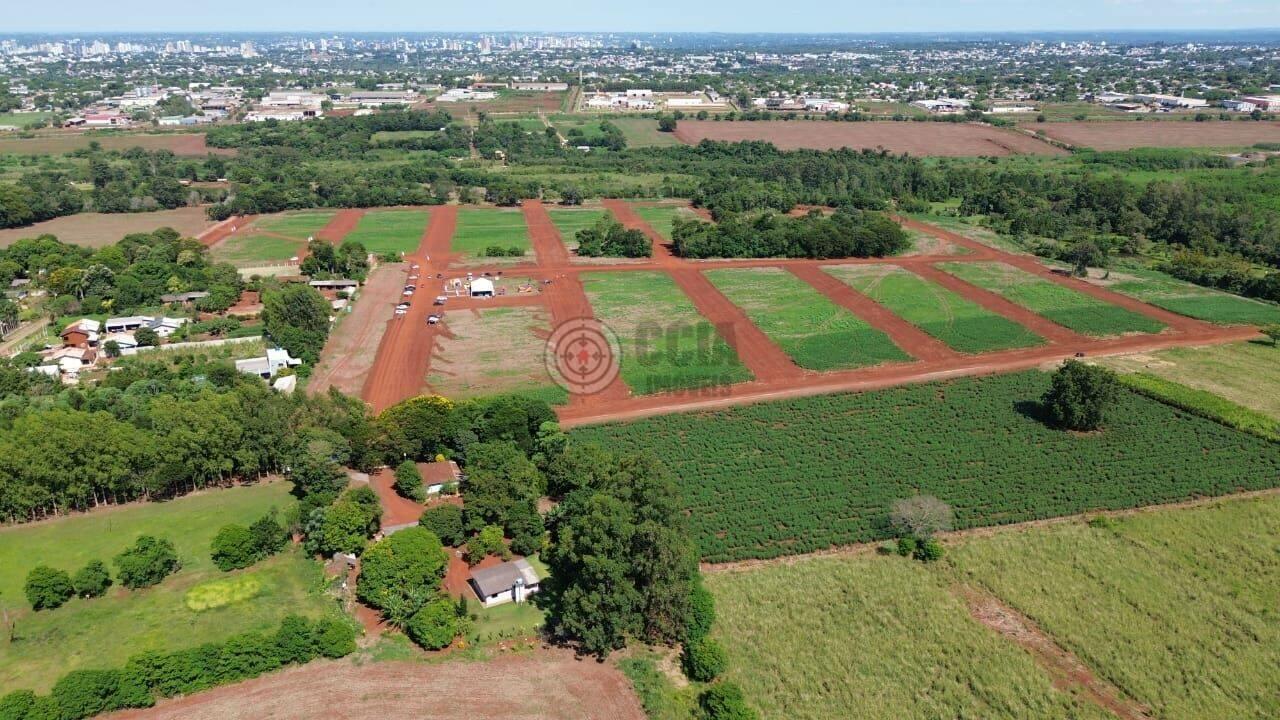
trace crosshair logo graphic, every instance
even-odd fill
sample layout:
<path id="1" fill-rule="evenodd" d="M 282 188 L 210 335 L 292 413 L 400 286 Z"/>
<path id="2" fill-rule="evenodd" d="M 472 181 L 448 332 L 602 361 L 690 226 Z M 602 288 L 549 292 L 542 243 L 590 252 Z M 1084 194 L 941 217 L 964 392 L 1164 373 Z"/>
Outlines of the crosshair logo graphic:
<path id="1" fill-rule="evenodd" d="M 587 318 L 577 318 L 558 325 L 547 340 L 544 359 L 548 372 L 557 383 L 573 394 L 586 395 L 598 393 L 611 384 L 618 375 L 619 369 L 620 346 L 615 333 L 609 328 L 595 319 Z"/>

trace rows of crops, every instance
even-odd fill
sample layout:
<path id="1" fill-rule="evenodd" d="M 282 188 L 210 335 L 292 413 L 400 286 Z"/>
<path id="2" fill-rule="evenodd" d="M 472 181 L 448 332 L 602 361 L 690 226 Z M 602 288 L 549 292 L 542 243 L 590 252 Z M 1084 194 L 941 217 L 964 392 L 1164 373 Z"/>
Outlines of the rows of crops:
<path id="1" fill-rule="evenodd" d="M 764 332 L 801 367 L 818 371 L 869 366 L 887 362 L 911 360 L 909 356 L 896 346 L 889 337 L 849 311 L 837 305 L 808 284 L 784 270 L 773 268 L 723 269 L 709 271 L 704 274 L 730 300 L 744 310 L 752 322 Z"/>
<path id="2" fill-rule="evenodd" d="M 573 430 L 573 437 L 627 450 L 649 450 L 661 457 L 680 478 L 703 559 L 714 562 L 788 555 L 889 536 L 888 509 L 893 501 L 919 492 L 936 495 L 954 506 L 959 527 L 1000 524 L 1071 514 L 1098 508 L 1124 508 L 1280 484 L 1280 445 L 1178 410 L 1129 391 L 1121 392 L 1104 431 L 1090 434 L 1067 433 L 1047 426 L 1040 417 L 1038 400 L 1048 385 L 1048 375 L 1034 371 L 986 378 L 972 378 L 865 393 L 813 397 L 696 414 L 681 414 Z"/>
<path id="3" fill-rule="evenodd" d="M 896 266 L 882 265 L 842 265 L 823 268 L 829 273 L 876 301 L 907 321 L 956 350 L 965 353 L 978 353 L 1043 344 L 1042 339 L 1021 325 L 990 311 L 955 293 Z"/>
<path id="4" fill-rule="evenodd" d="M 397 209 L 370 211 L 361 217 L 357 225 L 344 239 L 361 242 L 370 253 L 410 253 L 418 247 L 429 221 L 429 215 L 426 211 Z"/>
<path id="5" fill-rule="evenodd" d="M 620 374 L 633 393 L 646 394 L 669 390 L 724 385 L 750 380 L 753 376 L 712 325 L 701 315 L 668 274 L 660 272 L 638 271 L 634 272 L 585 273 L 581 277 L 596 317 L 616 333 L 622 351 Z"/>
<path id="6" fill-rule="evenodd" d="M 1280 603 L 1280 565 L 1277 561 L 1275 528 L 1280 527 L 1280 502 L 1275 497 L 1223 503 L 1219 506 L 1142 514 L 1114 520 L 1105 528 L 1078 524 L 1007 534 L 967 542 L 950 552 L 950 562 L 972 581 L 984 585 L 1024 613 L 1100 675 L 1116 684 L 1128 695 L 1151 707 L 1155 718 L 1280 718 L 1280 627 L 1275 612 Z"/>
<path id="7" fill-rule="evenodd" d="M 663 237 L 669 240 L 672 236 L 672 230 L 674 222 L 677 218 L 687 220 L 696 219 L 696 215 L 686 207 L 675 205 L 642 205 L 638 204 L 633 206 L 637 214 L 648 224 Z"/>
<path id="8" fill-rule="evenodd" d="M 1113 305 L 1006 264 L 995 262 L 977 263 L 942 263 L 939 268 L 977 286 L 996 292 L 1009 300 L 1076 332 L 1092 336 L 1105 336 L 1129 333 L 1159 333 L 1165 326 L 1161 323 L 1144 315 Z"/>
<path id="9" fill-rule="evenodd" d="M 451 250 L 458 255 L 458 263 L 462 265 L 470 264 L 477 259 L 485 263 L 521 261 L 520 255 L 491 257 L 487 253 L 490 248 L 500 248 L 505 252 L 520 251 L 527 255 L 533 247 L 522 215 L 519 210 L 467 208 L 459 211 L 456 228 L 451 243 Z"/>
<path id="10" fill-rule="evenodd" d="M 576 233 L 580 230 L 591 228 L 601 219 L 608 214 L 606 210 L 594 208 L 578 209 L 569 209 L 557 208 L 548 211 L 552 221 L 557 228 L 564 242 L 571 247 L 576 247 Z"/>

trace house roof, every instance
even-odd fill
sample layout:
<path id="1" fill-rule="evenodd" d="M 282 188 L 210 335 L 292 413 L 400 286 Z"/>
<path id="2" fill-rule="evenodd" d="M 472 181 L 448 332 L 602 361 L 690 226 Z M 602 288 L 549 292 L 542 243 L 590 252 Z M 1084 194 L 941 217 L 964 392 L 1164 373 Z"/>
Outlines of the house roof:
<path id="1" fill-rule="evenodd" d="M 336 279 L 334 280 L 311 280 L 309 284 L 313 287 L 326 287 L 339 288 L 354 287 L 358 286 L 358 282 L 354 280 L 344 279 Z"/>
<path id="2" fill-rule="evenodd" d="M 165 303 L 176 302 L 186 302 L 192 300 L 204 298 L 209 296 L 209 292 L 201 291 L 185 292 L 186 293 L 167 294 L 161 295 L 160 300 Z"/>
<path id="3" fill-rule="evenodd" d="M 518 579 L 523 579 L 526 587 L 538 584 L 539 580 L 537 573 L 525 559 L 518 559 L 489 568 L 472 570 L 471 581 L 475 586 L 482 599 L 511 589 Z"/>
<path id="4" fill-rule="evenodd" d="M 144 325 L 153 322 L 155 318 L 151 316 L 123 316 L 106 319 L 105 325 L 110 326 L 134 324 L 137 325 Z"/>
<path id="5" fill-rule="evenodd" d="M 458 481 L 461 475 L 458 465 L 453 461 L 437 461 L 428 463 L 418 463 L 418 468 L 426 485 L 446 484 Z"/>
<path id="6" fill-rule="evenodd" d="M 471 281 L 470 288 L 470 293 L 483 292 L 488 292 L 492 293 L 494 290 L 494 283 L 489 279 L 481 277 Z"/>

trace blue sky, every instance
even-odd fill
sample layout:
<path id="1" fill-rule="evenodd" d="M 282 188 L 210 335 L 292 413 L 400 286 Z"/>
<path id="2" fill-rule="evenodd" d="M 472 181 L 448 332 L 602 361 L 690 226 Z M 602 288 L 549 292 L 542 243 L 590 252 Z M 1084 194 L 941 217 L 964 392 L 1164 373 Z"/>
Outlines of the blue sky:
<path id="1" fill-rule="evenodd" d="M 1046 30 L 1280 28 L 1280 0 L 844 0 L 648 0 L 573 2 L 538 0 L 489 0 L 481 3 L 452 0 L 314 0 L 307 2 L 268 0 L 127 0 L 121 3 L 98 0 L 60 0 L 46 3 L 23 2 L 19 13 L 7 12 L 0 32 L 42 31 L 46 32 L 191 31 L 473 31 L 492 30 L 549 31 L 898 32 L 934 32 Z"/>

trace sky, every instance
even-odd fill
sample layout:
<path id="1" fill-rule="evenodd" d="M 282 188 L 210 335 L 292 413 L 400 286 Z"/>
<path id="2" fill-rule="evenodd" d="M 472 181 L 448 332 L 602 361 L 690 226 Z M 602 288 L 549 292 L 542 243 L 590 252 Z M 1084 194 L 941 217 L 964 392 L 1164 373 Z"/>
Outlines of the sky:
<path id="1" fill-rule="evenodd" d="M 979 31 L 1280 28 L 1280 0 L 786 0 L 593 0 L 486 0 L 478 3 L 453 0 L 187 0 L 126 0 L 122 3 L 99 0 L 60 0 L 41 3 L 21 2 L 21 12 L 6 11 L 0 32 L 61 32 L 90 33 L 160 31 L 316 31 L 459 32 L 463 31 L 724 32 L 950 32 Z M 20 0 L 0 0 L 0 5 L 18 4 Z"/>

